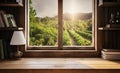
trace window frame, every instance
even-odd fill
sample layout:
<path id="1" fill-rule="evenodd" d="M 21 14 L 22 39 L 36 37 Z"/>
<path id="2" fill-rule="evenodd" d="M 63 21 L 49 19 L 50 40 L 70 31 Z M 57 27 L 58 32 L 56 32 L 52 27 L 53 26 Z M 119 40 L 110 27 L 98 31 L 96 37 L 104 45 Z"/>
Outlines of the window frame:
<path id="1" fill-rule="evenodd" d="M 95 33 L 93 34 L 91 34 L 95 37 L 92 39 L 94 46 L 78 46 L 80 47 L 75 46 L 63 47 L 62 43 L 62 39 L 63 35 L 62 34 L 63 32 L 62 27 L 63 27 L 62 23 L 63 19 L 62 20 L 63 16 L 63 12 L 62 14 L 63 10 L 63 0 L 58 0 L 58 26 L 59 24 L 58 31 L 58 42 L 59 40 L 57 48 L 56 46 L 44 46 L 40 47 L 32 46 L 27 45 L 30 43 L 28 43 L 29 41 L 29 37 L 28 39 L 29 35 L 29 27 L 28 29 L 29 25 L 29 20 L 27 16 L 29 16 L 29 11 L 30 10 L 26 9 L 26 13 L 27 17 L 26 15 L 27 21 L 27 26 L 26 24 L 27 31 L 28 32 L 26 32 L 28 36 L 26 36 L 27 40 L 27 42 L 26 49 L 27 47 L 26 51 L 28 51 L 33 50 L 31 51 L 38 50 L 43 50 L 44 51 L 45 50 L 46 51 L 59 50 L 57 51 L 62 50 L 67 50 L 71 51 L 75 50 L 76 52 L 76 50 L 85 51 L 83 50 L 88 51 L 94 51 L 92 50 L 96 51 L 97 49 L 96 50 L 97 46 L 97 36 L 96 38 L 97 32 L 96 34 L 97 30 L 96 32 L 97 28 L 96 24 L 95 26 L 96 21 L 96 16 L 95 18 L 96 13 L 97 1 L 95 0 L 93 0 L 94 3 L 93 8 L 93 12 L 92 16 L 93 24 L 94 26 L 92 27 L 94 31 L 91 31 Z M 27 0 L 26 4 L 26 8 L 29 8 L 29 2 L 28 4 L 29 0 Z"/>

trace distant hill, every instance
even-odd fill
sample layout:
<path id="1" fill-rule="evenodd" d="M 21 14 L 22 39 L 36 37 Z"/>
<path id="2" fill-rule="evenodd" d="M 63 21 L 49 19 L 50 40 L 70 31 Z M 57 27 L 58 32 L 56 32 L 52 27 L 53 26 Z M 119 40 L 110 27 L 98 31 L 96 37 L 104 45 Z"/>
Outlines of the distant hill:
<path id="1" fill-rule="evenodd" d="M 78 20 L 82 20 L 91 19 L 92 17 L 92 13 L 80 13 L 74 14 L 74 15 L 69 13 L 65 13 L 64 15 L 63 13 L 63 19 L 66 20 L 72 20 L 73 19 Z M 59 16 L 50 17 L 46 17 L 48 16 L 42 18 L 40 17 L 36 17 L 36 20 L 39 20 L 47 18 L 52 19 L 57 19 L 58 17 Z"/>
<path id="2" fill-rule="evenodd" d="M 68 13 L 64 13 L 66 14 L 63 14 L 63 19 L 65 20 L 69 20 L 73 19 L 82 20 L 91 19 L 92 17 L 92 13 L 78 13 L 73 15 Z"/>

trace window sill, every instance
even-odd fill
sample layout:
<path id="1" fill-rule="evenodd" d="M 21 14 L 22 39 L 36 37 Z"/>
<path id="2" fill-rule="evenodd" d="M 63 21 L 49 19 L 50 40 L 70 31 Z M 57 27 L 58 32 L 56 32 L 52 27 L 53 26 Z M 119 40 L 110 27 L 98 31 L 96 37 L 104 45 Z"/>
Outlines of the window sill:
<path id="1" fill-rule="evenodd" d="M 99 52 L 96 50 L 26 50 L 24 53 L 24 57 L 46 57 L 44 58 L 49 57 L 49 58 L 52 57 L 63 57 L 61 58 L 67 57 L 71 58 L 80 57 L 85 57 L 83 58 L 90 57 L 100 57 L 100 52 Z"/>
<path id="2" fill-rule="evenodd" d="M 27 46 L 27 50 L 73 50 L 71 51 L 78 50 L 95 50 L 95 47 L 91 46 L 81 46 L 83 47 L 75 46 L 64 46 L 63 49 L 59 49 L 58 47 L 50 46 L 46 47 L 48 46 L 40 47 L 35 47 L 37 46 L 33 47 L 29 46 L 28 48 Z"/>

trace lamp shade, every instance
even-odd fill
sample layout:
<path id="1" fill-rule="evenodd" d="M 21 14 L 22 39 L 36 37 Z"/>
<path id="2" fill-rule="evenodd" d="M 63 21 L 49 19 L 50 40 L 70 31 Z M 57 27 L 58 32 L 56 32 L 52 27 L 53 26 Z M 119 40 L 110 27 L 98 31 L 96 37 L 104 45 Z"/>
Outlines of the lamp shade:
<path id="1" fill-rule="evenodd" d="M 11 45 L 22 45 L 26 44 L 26 39 L 25 41 L 24 35 L 22 31 L 14 31 L 10 44 Z"/>

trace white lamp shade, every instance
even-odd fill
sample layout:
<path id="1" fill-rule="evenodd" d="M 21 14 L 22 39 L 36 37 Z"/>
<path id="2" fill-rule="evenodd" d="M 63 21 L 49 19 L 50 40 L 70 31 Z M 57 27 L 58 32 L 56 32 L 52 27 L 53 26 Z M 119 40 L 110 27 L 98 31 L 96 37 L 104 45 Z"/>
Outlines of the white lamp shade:
<path id="1" fill-rule="evenodd" d="M 22 31 L 14 31 L 10 44 L 11 45 L 22 45 L 26 44 L 26 40 L 25 39 Z"/>

